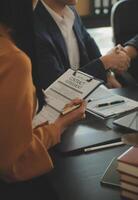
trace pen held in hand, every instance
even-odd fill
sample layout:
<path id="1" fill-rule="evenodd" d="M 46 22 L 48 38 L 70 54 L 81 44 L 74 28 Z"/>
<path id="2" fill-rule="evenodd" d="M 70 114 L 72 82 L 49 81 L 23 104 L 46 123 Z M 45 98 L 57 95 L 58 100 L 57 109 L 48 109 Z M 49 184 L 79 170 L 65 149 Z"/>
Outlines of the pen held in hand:
<path id="1" fill-rule="evenodd" d="M 65 115 L 80 107 L 82 105 L 80 104 L 76 104 L 78 105 L 74 105 L 70 107 L 64 108 L 62 112 L 60 113 L 63 115 Z"/>
<path id="2" fill-rule="evenodd" d="M 117 104 L 124 103 L 126 101 L 122 100 L 119 100 L 117 101 L 110 102 L 99 104 L 95 107 L 103 107 Z"/>
<path id="3" fill-rule="evenodd" d="M 73 105 L 69 107 L 65 107 L 61 113 L 63 115 L 69 114 L 68 113 L 73 111 L 74 110 L 78 108 L 82 105 L 80 102 L 79 104 Z M 87 103 L 88 103 L 92 101 L 92 99 L 89 99 L 84 101 Z"/>

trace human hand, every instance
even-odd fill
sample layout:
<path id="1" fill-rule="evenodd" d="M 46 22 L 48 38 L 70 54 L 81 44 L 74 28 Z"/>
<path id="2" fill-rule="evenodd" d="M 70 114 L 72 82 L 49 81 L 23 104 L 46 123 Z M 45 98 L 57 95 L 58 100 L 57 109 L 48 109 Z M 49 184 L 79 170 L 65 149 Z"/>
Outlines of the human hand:
<path id="1" fill-rule="evenodd" d="M 109 89 L 114 88 L 121 88 L 122 86 L 118 81 L 114 75 L 109 75 L 111 74 L 107 75 L 107 86 Z"/>
<path id="2" fill-rule="evenodd" d="M 80 120 L 84 118 L 85 118 L 86 102 L 83 100 L 79 99 L 75 99 L 73 100 L 68 104 L 65 106 L 65 110 L 66 109 L 75 105 L 78 105 L 79 103 L 80 106 L 74 110 L 65 115 L 63 115 L 61 114 L 57 120 L 55 122 L 56 124 L 60 129 L 62 133 L 63 131 L 66 127 L 70 125 L 76 121 Z"/>
<path id="3" fill-rule="evenodd" d="M 112 49 L 104 56 L 103 56 L 100 58 L 103 63 L 105 67 L 105 69 L 113 69 L 118 73 L 122 73 L 128 69 L 130 62 L 130 58 L 127 54 L 124 49 L 121 45 L 118 45 Z"/>
<path id="4" fill-rule="evenodd" d="M 123 49 L 131 59 L 134 59 L 137 55 L 138 57 L 138 50 L 133 46 L 128 45 L 123 48 Z"/>

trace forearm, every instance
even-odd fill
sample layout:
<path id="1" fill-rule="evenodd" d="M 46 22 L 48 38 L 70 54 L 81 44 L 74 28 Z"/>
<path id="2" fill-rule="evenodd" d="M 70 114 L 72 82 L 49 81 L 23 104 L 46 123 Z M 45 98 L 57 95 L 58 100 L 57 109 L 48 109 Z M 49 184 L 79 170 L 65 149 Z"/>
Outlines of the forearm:
<path id="1" fill-rule="evenodd" d="M 2 179 L 8 182 L 12 182 L 23 181 L 28 180 L 34 177 L 39 176 L 49 171 L 53 166 L 51 159 L 47 151 L 47 150 L 41 141 L 35 136 L 33 136 L 32 141 L 28 148 L 12 165 L 2 171 L 1 176 Z"/>
<path id="2" fill-rule="evenodd" d="M 138 35 L 137 35 L 131 39 L 124 44 L 124 48 L 129 56 L 130 56 L 131 59 L 135 58 L 138 54 Z"/>
<path id="3" fill-rule="evenodd" d="M 106 71 L 103 63 L 99 58 L 97 59 L 96 59 L 90 62 L 84 66 L 80 68 L 80 70 L 93 76 L 106 82 L 107 81 L 106 76 Z"/>
<path id="4" fill-rule="evenodd" d="M 60 133 L 58 132 L 57 134 L 58 128 L 53 125 L 43 125 L 45 126 L 34 129 L 34 132 L 32 136 L 32 140 L 22 155 L 20 155 L 17 160 L 13 162 L 11 166 L 8 167 L 1 172 L 1 178 L 8 182 L 12 182 L 28 180 L 34 177 L 39 176 L 49 171 L 53 168 L 53 164 L 48 152 L 48 149 L 52 146 L 59 142 L 60 138 Z"/>
<path id="5" fill-rule="evenodd" d="M 57 125 L 59 124 L 55 123 L 53 124 L 49 124 L 49 125 L 47 124 L 39 127 L 35 129 L 34 128 L 33 134 L 36 135 L 45 147 L 47 149 L 48 149 L 60 142 L 60 138 L 62 130 L 61 128 L 63 127 L 59 126 Z"/>

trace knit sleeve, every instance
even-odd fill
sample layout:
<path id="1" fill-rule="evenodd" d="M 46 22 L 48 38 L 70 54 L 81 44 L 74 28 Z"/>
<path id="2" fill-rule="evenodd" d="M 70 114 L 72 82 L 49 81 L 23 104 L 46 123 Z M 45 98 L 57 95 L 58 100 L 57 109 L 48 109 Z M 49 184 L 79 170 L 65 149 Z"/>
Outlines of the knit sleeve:
<path id="1" fill-rule="evenodd" d="M 3 179 L 7 181 L 18 181 L 27 180 L 33 177 L 41 175 L 46 172 L 50 170 L 53 166 L 52 161 L 49 155 L 48 150 L 49 148 L 59 142 L 60 138 L 60 131 L 54 124 L 48 125 L 45 124 L 41 127 L 32 130 L 32 119 L 34 111 L 33 94 L 33 88 L 31 73 L 31 64 L 29 58 L 24 54 L 20 52 L 17 53 L 12 53 L 3 58 L 3 62 L 1 63 L 0 74 L 1 79 L 0 89 L 1 93 L 0 102 L 0 128 L 1 132 L 0 137 L 0 174 Z"/>

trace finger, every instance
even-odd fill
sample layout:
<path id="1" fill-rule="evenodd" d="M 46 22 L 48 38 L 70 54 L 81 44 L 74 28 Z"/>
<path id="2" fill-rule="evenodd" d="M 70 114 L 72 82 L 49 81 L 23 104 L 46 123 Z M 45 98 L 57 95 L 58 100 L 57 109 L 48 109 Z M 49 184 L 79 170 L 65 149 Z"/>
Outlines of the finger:
<path id="1" fill-rule="evenodd" d="M 80 104 L 84 101 L 82 99 L 76 98 L 77 99 L 73 99 L 70 103 L 72 105 Z"/>
<path id="2" fill-rule="evenodd" d="M 119 44 L 115 47 L 115 51 L 117 54 L 121 52 L 122 50 L 123 52 L 123 47 Z"/>
<path id="3" fill-rule="evenodd" d="M 68 103 L 66 104 L 64 108 L 73 106 L 74 105 L 80 104 L 82 101 L 81 99 L 77 98 L 75 99 L 74 99 Z"/>
<path id="4" fill-rule="evenodd" d="M 73 102 L 70 103 L 75 104 L 80 104 L 85 100 L 77 98 L 71 101 Z"/>
<path id="5" fill-rule="evenodd" d="M 115 47 L 118 48 L 120 50 L 124 49 L 122 48 L 124 47 L 120 44 L 119 44 Z"/>
<path id="6" fill-rule="evenodd" d="M 85 119 L 86 118 L 86 114 L 84 113 L 83 112 L 82 119 Z"/>

